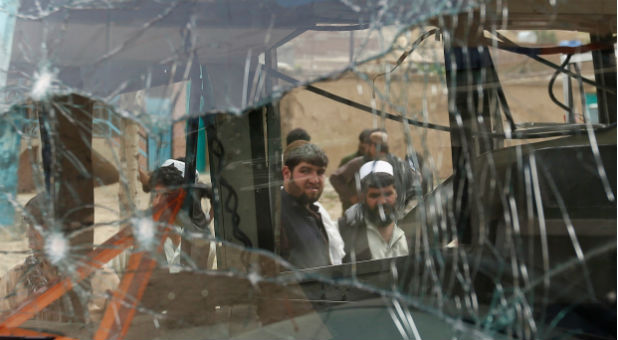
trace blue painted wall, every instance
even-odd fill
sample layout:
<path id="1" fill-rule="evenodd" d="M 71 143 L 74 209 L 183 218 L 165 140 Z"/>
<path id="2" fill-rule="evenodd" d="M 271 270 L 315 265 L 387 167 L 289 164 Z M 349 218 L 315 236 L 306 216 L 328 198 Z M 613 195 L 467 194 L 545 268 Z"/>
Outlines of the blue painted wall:
<path id="1" fill-rule="evenodd" d="M 15 210 L 11 200 L 16 198 L 17 193 L 18 177 L 19 155 L 21 138 L 21 134 L 19 133 L 21 117 L 19 116 L 19 112 L 9 112 L 0 117 L 0 225 L 8 226 L 14 224 L 14 214 Z"/>
<path id="2" fill-rule="evenodd" d="M 171 100 L 168 98 L 146 97 L 145 104 L 147 113 L 152 117 L 154 123 L 150 128 L 150 132 L 148 136 L 148 168 L 151 172 L 159 166 L 166 160 L 172 157 L 172 126 L 169 119 L 172 115 L 171 108 Z"/>
<path id="3" fill-rule="evenodd" d="M 19 161 L 18 163 L 21 137 L 19 133 L 21 117 L 21 112 L 0 112 L 3 115 L 0 118 L 0 225 L 14 225 L 14 209 L 13 205 L 10 201 L 11 198 L 16 198 L 18 178 L 17 176 Z M 19 0 L 2 0 L 0 3 L 2 7 L 2 11 L 0 11 L 0 89 L 5 89 L 6 83 L 6 71 L 9 67 L 12 49 L 15 23 L 15 14 L 18 8 Z M 1 111 L 7 110 L 10 103 L 0 102 Z"/>

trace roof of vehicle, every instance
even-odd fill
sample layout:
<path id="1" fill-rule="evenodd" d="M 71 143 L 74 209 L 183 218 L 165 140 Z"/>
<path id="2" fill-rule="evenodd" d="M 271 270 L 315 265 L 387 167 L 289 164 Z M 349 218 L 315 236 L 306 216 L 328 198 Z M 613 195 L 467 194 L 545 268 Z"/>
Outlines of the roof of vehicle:
<path id="1" fill-rule="evenodd" d="M 573 0 L 556 2 L 531 0 L 505 2 L 499 1 L 445 1 L 441 4 L 423 1 L 410 1 L 390 7 L 360 7 L 351 2 L 328 0 L 262 1 L 232 0 L 224 1 L 160 2 L 131 0 L 102 3 L 98 1 L 79 2 L 57 1 L 43 9 L 37 0 L 21 1 L 14 29 L 7 84 L 18 83 L 27 75 L 34 77 L 45 66 L 53 69 L 59 81 L 66 87 L 90 95 L 107 98 L 116 94 L 186 80 L 190 64 L 195 60 L 206 67 L 213 85 L 227 100 L 213 100 L 212 111 L 247 107 L 241 96 L 244 79 L 243 72 L 246 67 L 253 69 L 258 55 L 272 51 L 306 31 L 346 31 L 372 29 L 389 26 L 399 30 L 423 23 L 440 24 L 437 18 L 473 10 L 478 14 L 475 22 L 487 29 L 560 29 L 584 31 L 604 34 L 616 32 L 616 2 L 612 0 L 593 1 Z M 328 54 L 327 50 L 315 49 L 315 55 Z"/>

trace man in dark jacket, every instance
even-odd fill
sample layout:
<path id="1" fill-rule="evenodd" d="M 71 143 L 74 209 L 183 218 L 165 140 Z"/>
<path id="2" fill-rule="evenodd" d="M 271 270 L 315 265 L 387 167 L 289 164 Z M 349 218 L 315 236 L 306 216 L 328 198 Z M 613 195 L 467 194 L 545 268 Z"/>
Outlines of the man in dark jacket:
<path id="1" fill-rule="evenodd" d="M 316 145 L 303 141 L 296 141 L 289 145 L 284 152 L 284 165 L 282 170 L 284 185 L 281 195 L 281 228 L 279 244 L 281 256 L 295 266 L 301 268 L 331 265 L 329 254 L 329 235 L 324 223 L 326 217 L 316 204 L 323 190 L 324 184 L 324 175 L 328 161 L 326 154 Z"/>
<path id="2" fill-rule="evenodd" d="M 340 162 L 339 167 L 341 167 L 353 159 L 357 157 L 364 156 L 366 155 L 367 150 L 371 143 L 369 138 L 371 134 L 376 129 L 364 129 L 359 135 L 359 142 L 358 146 L 357 151 L 351 154 L 347 155 L 342 158 Z"/>

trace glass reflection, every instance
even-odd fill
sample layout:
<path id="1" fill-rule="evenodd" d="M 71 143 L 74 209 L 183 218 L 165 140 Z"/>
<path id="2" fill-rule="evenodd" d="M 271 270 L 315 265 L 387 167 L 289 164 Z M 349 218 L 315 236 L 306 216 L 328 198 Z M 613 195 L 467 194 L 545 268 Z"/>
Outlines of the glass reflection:
<path id="1" fill-rule="evenodd" d="M 59 336 L 102 339 L 185 338 L 615 338 L 616 286 L 616 84 L 615 2 L 492 2 L 446 1 L 442 3 L 384 1 L 359 5 L 356 1 L 165 1 L 10 1 L 0 3 L 0 91 L 3 109 L 0 130 L 0 336 Z"/>

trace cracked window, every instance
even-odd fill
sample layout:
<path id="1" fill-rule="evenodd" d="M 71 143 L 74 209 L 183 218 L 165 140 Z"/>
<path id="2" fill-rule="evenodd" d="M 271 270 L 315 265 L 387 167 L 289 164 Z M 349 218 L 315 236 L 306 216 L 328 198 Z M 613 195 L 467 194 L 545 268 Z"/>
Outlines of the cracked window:
<path id="1" fill-rule="evenodd" d="M 0 336 L 12 338 L 107 339 L 179 338 L 386 339 L 509 338 L 616 339 L 616 3 L 612 1 L 446 1 L 266 0 L 262 1 L 0 0 L 0 194 Z"/>

